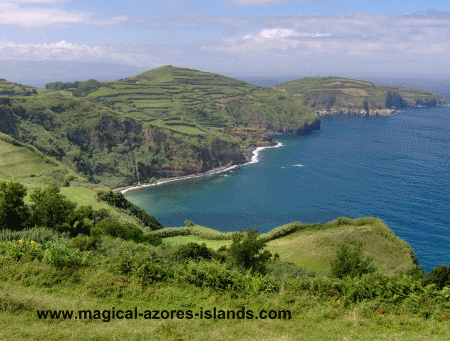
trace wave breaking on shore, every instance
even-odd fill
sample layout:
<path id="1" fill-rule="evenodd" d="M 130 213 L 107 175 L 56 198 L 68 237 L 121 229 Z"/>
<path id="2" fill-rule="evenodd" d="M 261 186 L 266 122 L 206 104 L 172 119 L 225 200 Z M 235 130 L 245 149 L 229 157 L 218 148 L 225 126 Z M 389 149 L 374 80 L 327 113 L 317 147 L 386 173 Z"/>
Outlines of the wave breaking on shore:
<path id="1" fill-rule="evenodd" d="M 265 149 L 282 147 L 284 145 L 280 142 L 277 142 L 277 145 L 273 146 L 268 146 L 258 147 L 252 151 L 252 157 L 250 161 L 246 163 L 238 165 L 234 165 L 229 167 L 224 167 L 216 168 L 204 173 L 200 173 L 189 175 L 171 178 L 158 181 L 154 183 L 148 183 L 135 186 L 131 186 L 129 187 L 116 189 L 116 191 L 120 191 L 123 194 L 130 191 L 146 187 L 154 186 L 170 182 L 188 179 L 201 177 L 208 176 L 228 171 L 237 167 L 252 164 L 259 162 L 259 156 L 261 151 Z"/>

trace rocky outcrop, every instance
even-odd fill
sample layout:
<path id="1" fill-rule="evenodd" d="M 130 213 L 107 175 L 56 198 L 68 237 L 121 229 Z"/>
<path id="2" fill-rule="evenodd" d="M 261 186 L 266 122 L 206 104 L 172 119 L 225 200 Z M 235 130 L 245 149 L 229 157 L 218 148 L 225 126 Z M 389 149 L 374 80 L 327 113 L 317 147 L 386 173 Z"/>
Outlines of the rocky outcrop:
<path id="1" fill-rule="evenodd" d="M 319 110 L 315 112 L 317 116 L 328 115 L 358 115 L 381 116 L 387 116 L 399 111 L 400 110 L 392 109 L 352 109 L 346 108 L 348 109 L 337 109 L 323 110 Z"/>
<path id="2" fill-rule="evenodd" d="M 259 141 L 272 142 L 271 134 L 270 133 L 267 129 L 263 128 L 243 128 L 239 129 L 231 129 L 228 134 L 241 140 L 247 141 L 248 140 Z"/>

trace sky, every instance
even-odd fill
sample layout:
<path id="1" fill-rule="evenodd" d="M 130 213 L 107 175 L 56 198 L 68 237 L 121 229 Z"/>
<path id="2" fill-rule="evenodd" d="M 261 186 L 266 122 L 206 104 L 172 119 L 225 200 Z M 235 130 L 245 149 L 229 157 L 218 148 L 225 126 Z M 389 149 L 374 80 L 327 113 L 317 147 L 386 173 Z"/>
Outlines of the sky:
<path id="1" fill-rule="evenodd" d="M 60 80 L 96 78 L 100 80 L 122 76 L 127 76 L 168 64 L 232 76 L 265 77 L 370 75 L 450 78 L 450 0 L 310 0 L 162 0 L 158 1 L 140 0 L 81 1 L 61 0 L 0 0 L 0 77 L 13 81 L 42 78 Z"/>

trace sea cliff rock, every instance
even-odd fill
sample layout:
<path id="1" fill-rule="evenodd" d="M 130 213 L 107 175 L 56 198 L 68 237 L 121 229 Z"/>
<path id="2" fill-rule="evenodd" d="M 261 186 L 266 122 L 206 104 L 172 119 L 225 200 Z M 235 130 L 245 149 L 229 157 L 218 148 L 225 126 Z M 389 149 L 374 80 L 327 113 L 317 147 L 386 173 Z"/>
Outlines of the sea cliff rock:
<path id="1" fill-rule="evenodd" d="M 368 109 L 370 110 L 362 109 L 352 109 L 346 108 L 348 109 L 337 109 L 323 110 L 319 110 L 315 112 L 317 116 L 328 115 L 359 115 L 380 116 L 387 116 L 395 113 L 400 111 L 401 110 L 391 109 Z"/>

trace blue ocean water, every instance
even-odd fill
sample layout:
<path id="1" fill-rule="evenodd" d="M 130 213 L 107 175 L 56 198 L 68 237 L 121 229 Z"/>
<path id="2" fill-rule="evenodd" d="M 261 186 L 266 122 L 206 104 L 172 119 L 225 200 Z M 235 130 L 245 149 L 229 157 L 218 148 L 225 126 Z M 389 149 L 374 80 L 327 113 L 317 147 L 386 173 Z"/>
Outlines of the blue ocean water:
<path id="1" fill-rule="evenodd" d="M 406 109 L 401 113 L 385 117 L 353 116 L 322 116 L 321 130 L 302 136 L 275 136 L 274 140 L 283 143 L 282 147 L 263 150 L 259 155 L 259 162 L 242 166 L 227 172 L 205 177 L 174 182 L 127 192 L 125 197 L 155 217 L 165 226 L 183 226 L 186 219 L 222 231 L 234 231 L 258 225 L 262 233 L 280 225 L 295 221 L 307 223 L 327 222 L 340 216 L 353 218 L 375 216 L 381 218 L 400 237 L 410 244 L 424 270 L 428 271 L 440 264 L 450 265 L 450 106 L 441 107 Z"/>

